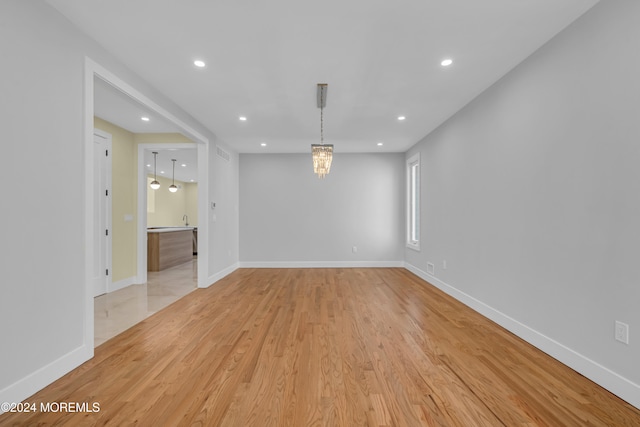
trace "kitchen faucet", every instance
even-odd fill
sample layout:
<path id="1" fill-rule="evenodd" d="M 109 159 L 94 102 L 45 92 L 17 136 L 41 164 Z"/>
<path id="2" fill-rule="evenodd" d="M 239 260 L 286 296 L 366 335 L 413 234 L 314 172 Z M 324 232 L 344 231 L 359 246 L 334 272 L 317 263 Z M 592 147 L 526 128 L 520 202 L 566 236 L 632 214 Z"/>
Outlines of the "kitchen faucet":
<path id="1" fill-rule="evenodd" d="M 188 223 L 188 215 L 186 214 L 184 215 L 183 216 L 182 220 L 185 221 L 185 226 L 186 226 L 190 225 Z"/>

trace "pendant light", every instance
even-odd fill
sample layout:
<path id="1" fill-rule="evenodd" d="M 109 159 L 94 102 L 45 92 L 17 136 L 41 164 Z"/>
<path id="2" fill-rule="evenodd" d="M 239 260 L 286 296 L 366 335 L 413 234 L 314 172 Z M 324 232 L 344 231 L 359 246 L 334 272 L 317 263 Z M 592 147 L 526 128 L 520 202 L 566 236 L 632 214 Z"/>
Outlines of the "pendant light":
<path id="1" fill-rule="evenodd" d="M 314 173 L 318 174 L 318 178 L 324 178 L 330 171 L 333 154 L 333 145 L 329 144 L 325 145 L 323 135 L 323 109 L 326 105 L 326 100 L 328 85 L 326 84 L 317 84 L 317 105 L 320 110 L 320 133 L 321 139 L 320 144 L 311 144 Z"/>
<path id="2" fill-rule="evenodd" d="M 154 158 L 154 180 L 150 183 L 150 187 L 154 190 L 156 190 L 160 188 L 160 184 L 157 180 L 157 176 L 156 173 L 157 169 L 156 168 L 156 164 L 157 156 L 158 152 L 153 152 Z"/>
<path id="3" fill-rule="evenodd" d="M 169 191 L 173 193 L 174 193 L 178 191 L 178 187 L 175 184 L 175 165 L 176 159 L 172 159 L 173 165 L 173 169 L 172 184 L 173 185 L 169 186 Z"/>

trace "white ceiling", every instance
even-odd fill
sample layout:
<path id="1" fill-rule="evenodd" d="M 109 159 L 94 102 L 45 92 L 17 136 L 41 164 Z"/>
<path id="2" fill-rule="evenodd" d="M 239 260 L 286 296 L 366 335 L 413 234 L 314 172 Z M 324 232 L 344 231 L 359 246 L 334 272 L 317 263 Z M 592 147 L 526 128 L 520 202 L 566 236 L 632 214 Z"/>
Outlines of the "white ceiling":
<path id="1" fill-rule="evenodd" d="M 311 143 L 319 142 L 319 111 L 316 106 L 316 83 L 329 83 L 325 114 L 325 143 L 334 143 L 336 152 L 405 151 L 523 60 L 597 2 L 597 0 L 330 0 L 313 3 L 302 0 L 273 0 L 269 1 L 229 0 L 208 1 L 198 0 L 167 1 L 141 0 L 47 0 L 52 5 L 105 48 L 239 152 L 309 152 Z M 440 60 L 449 57 L 455 61 L 449 68 L 440 67 Z M 203 59 L 208 65 L 202 70 L 192 65 L 195 59 Z M 407 116 L 405 121 L 397 121 L 399 115 Z M 242 115 L 248 118 L 244 123 L 237 118 Z"/>

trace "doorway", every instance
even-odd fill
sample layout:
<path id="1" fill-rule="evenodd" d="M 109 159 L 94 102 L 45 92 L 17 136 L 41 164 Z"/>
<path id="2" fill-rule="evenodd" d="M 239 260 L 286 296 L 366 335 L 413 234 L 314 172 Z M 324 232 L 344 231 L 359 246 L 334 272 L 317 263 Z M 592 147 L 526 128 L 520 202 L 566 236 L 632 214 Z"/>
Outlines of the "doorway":
<path id="1" fill-rule="evenodd" d="M 200 200 L 199 159 L 196 151 L 199 145 L 192 143 L 155 143 L 151 142 L 138 144 L 137 164 L 138 176 L 137 182 L 138 206 L 138 246 L 137 251 L 139 283 L 146 283 L 149 262 L 147 250 L 147 233 L 150 228 L 192 228 L 197 225 L 195 234 L 198 245 L 192 252 L 200 255 L 200 244 L 201 239 L 197 237 L 202 235 L 199 218 L 201 204 Z M 175 199 L 180 200 L 187 192 L 187 185 L 197 185 L 197 190 L 191 198 L 195 197 L 198 209 L 188 208 L 186 200 L 175 203 Z M 165 184 L 159 190 L 152 190 L 148 184 L 149 175 Z M 179 189 L 176 193 L 170 193 L 167 188 L 172 179 L 177 177 Z M 188 173 L 182 174 L 183 163 L 185 168 L 194 167 L 197 171 L 197 177 Z M 172 159 L 178 159 L 175 163 L 179 173 L 172 172 Z M 153 152 L 159 153 L 154 157 Z"/>
<path id="2" fill-rule="evenodd" d="M 204 136 L 112 73 L 89 58 L 85 58 L 85 141 L 93 146 L 93 120 L 95 108 L 94 99 L 94 79 L 99 79 L 112 87 L 115 91 L 125 95 L 132 101 L 141 105 L 149 111 L 176 127 L 184 135 L 196 143 L 198 157 L 198 211 L 201 222 L 197 231 L 202 237 L 207 235 L 207 225 L 208 187 L 207 182 L 209 162 L 208 138 Z M 94 198 L 95 177 L 93 171 L 93 147 L 85 151 L 85 247 L 87 248 L 85 256 L 85 285 L 84 300 L 85 308 L 84 347 L 89 357 L 93 357 L 95 310 L 94 304 L 95 282 L 93 278 L 94 273 L 100 266 L 96 254 L 99 247 L 96 231 L 101 229 L 99 209 Z M 196 271 L 198 287 L 206 287 L 208 280 L 207 274 L 210 261 L 208 253 L 208 239 L 202 238 L 197 240 L 199 260 Z M 142 259 L 146 260 L 146 247 L 144 256 L 140 257 L 142 243 L 139 237 L 143 230 L 138 229 L 138 239 L 137 248 L 136 283 L 146 282 L 146 261 L 143 265 Z M 146 246 L 146 236 L 144 236 L 144 246 Z"/>

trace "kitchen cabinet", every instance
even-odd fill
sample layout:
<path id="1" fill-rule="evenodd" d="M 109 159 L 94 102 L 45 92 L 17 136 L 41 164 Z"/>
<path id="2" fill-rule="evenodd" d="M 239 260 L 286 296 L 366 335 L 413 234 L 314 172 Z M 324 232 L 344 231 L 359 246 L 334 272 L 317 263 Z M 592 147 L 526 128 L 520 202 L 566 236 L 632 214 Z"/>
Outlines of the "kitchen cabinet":
<path id="1" fill-rule="evenodd" d="M 193 228 L 159 228 L 157 229 L 148 229 L 147 234 L 147 261 L 148 271 L 160 271 L 193 260 Z"/>

